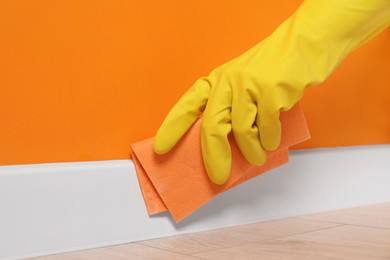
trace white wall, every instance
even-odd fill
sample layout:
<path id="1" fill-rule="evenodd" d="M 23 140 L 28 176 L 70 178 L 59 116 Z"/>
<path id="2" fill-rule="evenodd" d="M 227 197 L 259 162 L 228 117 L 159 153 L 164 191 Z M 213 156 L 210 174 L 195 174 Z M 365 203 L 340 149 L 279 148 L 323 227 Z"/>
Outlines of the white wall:
<path id="1" fill-rule="evenodd" d="M 283 217 L 380 202 L 390 201 L 390 145 L 372 146 L 296 151 L 290 153 L 290 163 L 244 184 L 219 196 L 185 220 L 176 225 L 166 213 L 149 219 L 147 215 L 132 162 L 123 160 L 112 161 L 11 166 L 0 166 L 0 259 L 12 259 L 122 243 L 172 235 Z"/>

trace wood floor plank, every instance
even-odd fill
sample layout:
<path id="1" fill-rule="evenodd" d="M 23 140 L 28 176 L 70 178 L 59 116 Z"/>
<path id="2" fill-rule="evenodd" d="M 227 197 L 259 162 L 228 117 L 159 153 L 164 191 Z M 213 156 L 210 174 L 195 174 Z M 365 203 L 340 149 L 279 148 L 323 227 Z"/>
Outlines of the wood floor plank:
<path id="1" fill-rule="evenodd" d="M 292 217 L 278 220 L 275 220 L 239 226 L 242 227 L 240 228 L 258 232 L 262 234 L 266 234 L 270 237 L 277 238 L 275 237 L 280 237 L 303 233 L 311 231 L 319 230 L 342 225 L 343 224 L 330 222 Z"/>
<path id="2" fill-rule="evenodd" d="M 370 226 L 373 227 L 390 228 L 390 202 L 385 203 L 377 204 L 360 207 L 339 210 L 303 216 L 301 217 L 305 219 L 320 220 L 354 225 Z"/>
<path id="3" fill-rule="evenodd" d="M 286 219 L 276 220 L 252 224 L 244 225 L 236 227 L 220 229 L 204 232 L 183 235 L 160 239 L 157 239 L 140 242 L 140 244 L 184 254 L 191 254 L 226 247 L 257 241 L 262 241 L 273 238 L 289 235 L 332 227 L 341 225 L 337 223 L 330 223 L 322 221 L 309 220 L 294 218 L 288 218 Z"/>
<path id="4" fill-rule="evenodd" d="M 378 247 L 382 247 L 387 248 L 390 252 L 390 229 L 370 227 L 348 225 L 344 225 L 338 227 L 316 231 L 296 235 L 288 237 L 290 239 L 302 240 L 306 240 L 320 242 L 326 242 L 339 244 L 346 245 L 350 244 L 366 246 L 367 245 L 372 245 Z"/>
<path id="5" fill-rule="evenodd" d="M 184 254 L 191 254 L 210 250 L 227 246 L 231 246 L 243 243 L 247 243 L 258 240 L 265 240 L 271 237 L 267 234 L 259 234 L 255 232 L 237 227 L 226 228 L 196 233 L 182 235 L 160 239 L 148 240 L 149 241 L 137 242 L 140 244 L 171 251 Z"/>
<path id="6" fill-rule="evenodd" d="M 312 260 L 352 260 L 380 260 L 390 259 L 390 252 L 382 247 L 379 251 L 375 246 L 370 246 L 362 247 L 354 245 L 340 245 L 332 243 L 319 242 L 300 240 L 277 239 L 275 240 L 252 243 L 243 245 L 196 254 L 194 255 L 204 259 L 247 260 L 263 259 L 272 260 L 283 260 L 287 259 L 292 260 Z"/>
<path id="7" fill-rule="evenodd" d="M 347 225 L 310 232 L 267 241 L 262 241 L 221 249 L 196 254 L 194 255 L 206 259 L 267 259 L 271 260 L 284 259 L 346 259 L 363 260 L 390 259 L 390 230 L 386 229 L 356 226 L 348 226 Z"/>
<path id="8" fill-rule="evenodd" d="M 126 260 L 130 259 L 139 260 L 149 259 L 162 260 L 191 260 L 200 259 L 192 256 L 179 254 L 146 246 L 140 245 L 133 243 L 128 244 L 94 249 L 61 254 L 48 256 L 43 257 L 31 258 L 31 260 L 112 260 Z"/>

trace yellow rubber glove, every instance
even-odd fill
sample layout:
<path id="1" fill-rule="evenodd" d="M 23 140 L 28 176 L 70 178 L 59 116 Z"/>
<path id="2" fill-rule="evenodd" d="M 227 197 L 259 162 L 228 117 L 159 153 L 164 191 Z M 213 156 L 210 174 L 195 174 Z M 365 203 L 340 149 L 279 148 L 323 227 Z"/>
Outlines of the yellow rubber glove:
<path id="1" fill-rule="evenodd" d="M 206 77 L 200 78 L 183 96 L 167 115 L 156 136 L 154 144 L 154 152 L 161 154 L 168 152 L 180 139 L 203 112 L 201 141 L 203 160 L 210 179 L 217 184 L 224 184 L 229 176 L 231 164 L 231 151 L 227 137 L 231 130 L 244 157 L 253 165 L 262 165 L 266 159 L 266 151 L 271 151 L 277 148 L 280 142 L 281 130 L 278 113 L 289 109 L 301 98 L 306 87 L 323 82 L 344 58 L 352 51 L 385 28 L 390 24 L 390 0 L 305 0 L 292 16 L 283 23 L 267 38 L 237 58 L 215 69 Z"/>

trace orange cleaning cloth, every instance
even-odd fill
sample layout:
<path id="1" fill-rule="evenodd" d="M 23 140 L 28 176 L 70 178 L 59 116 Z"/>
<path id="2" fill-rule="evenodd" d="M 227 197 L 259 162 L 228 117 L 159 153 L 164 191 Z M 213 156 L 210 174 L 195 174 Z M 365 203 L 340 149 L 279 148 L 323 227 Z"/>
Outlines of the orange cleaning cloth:
<path id="1" fill-rule="evenodd" d="M 203 164 L 200 141 L 200 134 L 201 118 L 196 122 L 177 145 L 169 153 L 162 155 L 155 154 L 152 149 L 153 138 L 136 143 L 132 145 L 132 155 L 141 189 L 149 215 L 160 213 L 169 210 L 177 223 L 199 208 L 217 195 L 267 171 L 287 163 L 288 159 L 288 147 L 307 140 L 310 136 L 301 107 L 297 105 L 290 110 L 281 114 L 282 134 L 281 146 L 275 152 L 269 152 L 266 163 L 261 166 L 252 166 L 243 157 L 232 135 L 228 135 L 232 151 L 232 164 L 230 177 L 226 183 L 222 185 L 213 184 L 209 179 Z"/>

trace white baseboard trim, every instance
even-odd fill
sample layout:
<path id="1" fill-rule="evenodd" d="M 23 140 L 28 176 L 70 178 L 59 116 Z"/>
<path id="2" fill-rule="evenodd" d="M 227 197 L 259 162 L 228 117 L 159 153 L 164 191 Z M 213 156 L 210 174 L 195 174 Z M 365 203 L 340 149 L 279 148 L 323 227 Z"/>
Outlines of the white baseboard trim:
<path id="1" fill-rule="evenodd" d="M 148 217 L 138 185 L 134 167 L 131 161 L 121 160 L 93 162 L 6 166 L 0 167 L 0 259 L 15 259 L 104 246 L 174 235 L 285 217 L 381 202 L 390 201 L 390 144 L 370 146 L 294 151 L 290 153 L 290 163 L 261 176 L 221 195 L 180 223 L 176 225 L 167 213 L 152 218 Z"/>

